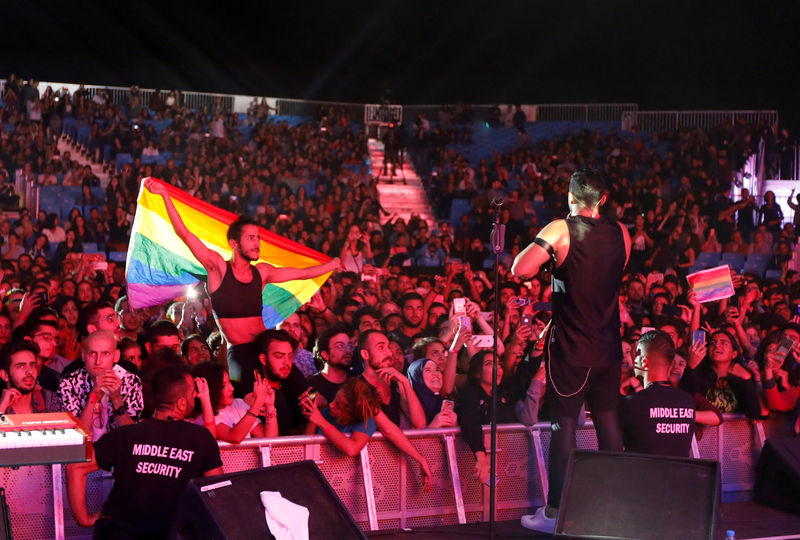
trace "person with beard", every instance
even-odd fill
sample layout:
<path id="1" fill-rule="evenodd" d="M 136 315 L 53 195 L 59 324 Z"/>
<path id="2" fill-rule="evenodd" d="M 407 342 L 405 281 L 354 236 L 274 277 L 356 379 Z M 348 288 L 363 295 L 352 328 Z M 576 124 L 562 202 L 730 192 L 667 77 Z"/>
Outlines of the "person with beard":
<path id="1" fill-rule="evenodd" d="M 322 332 L 317 340 L 314 353 L 319 363 L 324 364 L 323 369 L 305 379 L 309 386 L 317 392 L 318 397 L 317 402 L 320 409 L 333 402 L 337 392 L 349 377 L 353 354 L 350 333 L 350 327 L 344 324 L 337 324 L 326 329 Z"/>
<path id="2" fill-rule="evenodd" d="M 277 415 L 279 436 L 302 433 L 306 425 L 306 420 L 299 405 L 300 399 L 307 395 L 308 386 L 305 379 L 299 369 L 293 364 L 292 359 L 298 343 L 284 330 L 264 330 L 256 339 L 261 375 L 275 392 L 274 407 Z M 252 374 L 254 381 L 256 375 Z"/>
<path id="3" fill-rule="evenodd" d="M 41 317 L 36 320 L 29 320 L 25 327 L 25 338 L 30 341 L 36 344 L 38 350 L 37 359 L 39 362 L 39 372 L 38 381 L 41 386 L 52 392 L 57 392 L 59 383 L 60 373 L 49 365 L 54 361 L 57 345 L 57 329 L 56 322 Z"/>
<path id="4" fill-rule="evenodd" d="M 57 412 L 64 410 L 56 394 L 46 389 L 38 387 L 36 383 L 41 366 L 38 360 L 39 350 L 36 344 L 27 340 L 10 342 L 0 349 L 0 378 L 5 382 L 6 387 L 0 394 L 0 414 L 19 414 Z"/>
<path id="5" fill-rule="evenodd" d="M 425 315 L 424 304 L 422 296 L 415 292 L 407 292 L 400 298 L 399 303 L 401 309 L 402 323 L 399 328 L 391 332 L 391 336 L 397 340 L 401 345 L 405 354 L 409 354 L 411 350 L 414 340 L 422 331 L 422 325 Z"/>
<path id="6" fill-rule="evenodd" d="M 151 193 L 162 196 L 169 219 L 175 232 L 205 269 L 208 276 L 206 284 L 215 318 L 222 333 L 229 345 L 227 352 L 230 377 L 239 397 L 252 387 L 254 379 L 253 371 L 257 368 L 260 351 L 255 340 L 265 329 L 262 314 L 262 289 L 270 283 L 313 278 L 340 269 L 340 260 L 335 258 L 326 263 L 302 269 L 290 267 L 279 268 L 267 263 L 251 264 L 259 259 L 260 253 L 259 227 L 250 217 L 242 216 L 231 224 L 227 232 L 228 243 L 233 252 L 231 260 L 226 261 L 215 251 L 206 246 L 195 234 L 188 230 L 169 195 L 166 185 L 149 177 L 143 184 Z"/>
<path id="7" fill-rule="evenodd" d="M 361 376 L 364 380 L 376 388 L 381 399 L 381 409 L 392 422 L 399 425 L 401 413 L 408 419 L 412 427 L 416 429 L 423 429 L 427 424 L 425 412 L 408 379 L 400 372 L 392 366 L 393 357 L 387 336 L 376 330 L 371 330 L 359 335 L 358 349 L 364 364 L 364 371 Z"/>

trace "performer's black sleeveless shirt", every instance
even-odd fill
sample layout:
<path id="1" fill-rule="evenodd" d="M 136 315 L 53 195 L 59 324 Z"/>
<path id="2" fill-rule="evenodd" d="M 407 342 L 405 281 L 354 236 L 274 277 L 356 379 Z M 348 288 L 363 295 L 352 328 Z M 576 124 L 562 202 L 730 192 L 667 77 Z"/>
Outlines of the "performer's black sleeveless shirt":
<path id="1" fill-rule="evenodd" d="M 230 261 L 226 261 L 226 271 L 221 284 L 213 293 L 209 291 L 209 295 L 215 315 L 219 318 L 234 318 L 262 316 L 262 282 L 260 272 L 251 264 L 252 278 L 250 282 L 244 283 L 237 280 L 234 275 Z"/>
<path id="2" fill-rule="evenodd" d="M 626 260 L 625 244 L 622 231 L 618 223 L 603 217 L 595 219 L 583 216 L 568 216 L 566 220 L 570 237 L 568 254 L 562 265 L 554 270 L 552 280 L 552 299 L 554 332 L 550 341 L 550 352 L 553 357 L 572 365 L 584 367 L 600 367 L 620 363 L 622 358 L 618 296 Z"/>

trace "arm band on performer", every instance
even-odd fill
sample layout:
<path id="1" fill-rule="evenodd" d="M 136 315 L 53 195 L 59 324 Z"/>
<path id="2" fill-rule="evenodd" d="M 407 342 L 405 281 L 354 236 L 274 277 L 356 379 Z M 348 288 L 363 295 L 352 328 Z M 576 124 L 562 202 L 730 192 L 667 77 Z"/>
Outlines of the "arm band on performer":
<path id="1" fill-rule="evenodd" d="M 539 237 L 533 239 L 533 243 L 539 246 L 546 251 L 551 258 L 556 261 L 555 251 L 552 246 L 546 241 Z"/>

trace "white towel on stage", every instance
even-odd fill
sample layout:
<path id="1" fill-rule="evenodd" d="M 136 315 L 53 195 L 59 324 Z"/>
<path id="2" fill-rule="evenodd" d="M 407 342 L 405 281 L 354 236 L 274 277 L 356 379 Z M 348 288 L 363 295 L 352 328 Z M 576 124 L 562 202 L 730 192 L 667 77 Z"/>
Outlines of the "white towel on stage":
<path id="1" fill-rule="evenodd" d="M 282 497 L 280 493 L 275 491 L 261 491 L 260 495 L 262 503 L 265 509 L 265 514 L 268 527 L 277 540 L 309 540 L 308 520 L 309 516 L 309 510 Z"/>

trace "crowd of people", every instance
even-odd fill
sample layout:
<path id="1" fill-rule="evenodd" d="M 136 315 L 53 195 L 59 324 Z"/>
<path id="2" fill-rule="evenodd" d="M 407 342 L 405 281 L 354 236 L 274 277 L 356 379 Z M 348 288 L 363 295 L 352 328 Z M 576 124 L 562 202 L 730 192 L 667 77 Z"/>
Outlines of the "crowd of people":
<path id="1" fill-rule="evenodd" d="M 58 153 L 56 144 L 65 114 L 94 127 L 89 152 L 111 143 L 114 155 L 130 153 L 134 160 L 112 174 L 103 203 L 88 216 L 76 209 L 62 228 L 56 215 L 31 216 L 26 210 L 0 218 L 3 310 L 0 314 L 0 413 L 70 411 L 88 427 L 97 443 L 124 426 L 161 418 L 187 419 L 219 441 L 238 443 L 247 438 L 320 432 L 343 453 L 356 456 L 377 429 L 418 463 L 424 485 L 431 479 L 428 464 L 402 430 L 458 426 L 474 457 L 475 480 L 486 483 L 491 466 L 480 427 L 488 422 L 493 382 L 499 384 L 498 421 L 533 424 L 554 419 L 552 396 L 547 393 L 544 332 L 551 320 L 552 268 L 546 266 L 524 280 L 511 272 L 512 262 L 542 229 L 532 205 L 539 200 L 553 217 L 566 213 L 569 177 L 577 167 L 593 166 L 603 172 L 609 184 L 608 202 L 598 211 L 622 223 L 631 236 L 631 251 L 618 297 L 623 360 L 618 397 L 636 396 L 649 382 L 642 374 L 646 357 L 650 382 L 686 391 L 698 423 L 719 425 L 723 413 L 740 413 L 756 419 L 791 412 L 796 432 L 800 381 L 800 279 L 788 264 L 797 242 L 795 231 L 769 193 L 761 206 L 746 192 L 735 202 L 728 197 L 733 173 L 767 127 L 739 122 L 710 133 L 698 129 L 652 135 L 577 133 L 470 163 L 441 145 L 435 151 L 435 173 L 425 179 L 441 219 L 430 232 L 426 221 L 385 216 L 366 166 L 367 142 L 363 131 L 353 132 L 345 120 L 294 126 L 269 121 L 269 107 L 254 106 L 247 120 L 253 126 L 249 139 L 238 128 L 238 116 L 219 108 L 191 112 L 177 95 L 145 108 L 134 88 L 126 107 L 82 93 L 46 92 L 40 98 L 36 83 L 8 80 L 0 124 L 15 125 L 0 138 L 0 174 L 7 183 L 19 169 L 43 186 L 52 173 L 91 188 L 95 180 L 75 170 L 76 163 Z M 341 266 L 305 306 L 253 340 L 247 376 L 231 373 L 229 347 L 208 294 L 199 287 L 166 305 L 134 310 L 127 299 L 124 265 L 82 252 L 81 243 L 96 242 L 124 251 L 140 182 L 152 175 L 209 202 L 243 215 L 256 203 L 253 223 L 340 259 Z M 734 297 L 701 305 L 684 277 L 701 251 L 769 254 L 780 279 L 733 272 Z M 506 197 L 500 220 L 506 224 L 506 252 L 497 268 L 484 268 L 494 196 Z M 628 448 L 687 454 L 686 445 L 653 444 L 635 436 L 642 424 L 633 414 L 622 412 Z M 472 212 L 450 225 L 445 212 L 454 197 L 470 199 Z M 181 156 L 162 165 L 140 163 L 148 147 Z M 150 112 L 173 123 L 160 133 L 143 127 Z M 498 334 L 498 380 L 492 381 L 492 333 Z M 418 127 L 410 145 L 425 146 L 428 133 Z M 499 274 L 499 313 L 493 314 L 495 274 Z M 217 469 L 219 459 L 204 458 L 201 474 Z M 84 509 L 75 513 L 84 526 L 95 521 Z M 241 232 L 231 238 L 233 249 L 245 244 Z M 108 468 L 112 461 L 97 459 L 97 465 Z"/>

